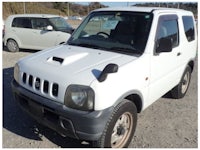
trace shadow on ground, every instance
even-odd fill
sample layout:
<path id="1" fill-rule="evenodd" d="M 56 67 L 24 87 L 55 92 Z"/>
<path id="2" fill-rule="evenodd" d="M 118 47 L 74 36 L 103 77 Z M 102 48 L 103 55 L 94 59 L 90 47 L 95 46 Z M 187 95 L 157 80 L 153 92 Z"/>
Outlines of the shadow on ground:
<path id="1" fill-rule="evenodd" d="M 38 52 L 41 50 L 37 50 L 27 49 L 21 49 L 18 51 L 23 52 L 33 53 Z M 6 46 L 5 47 L 3 43 L 2 46 L 3 51 L 5 51 L 9 52 Z M 11 51 L 11 53 L 12 53 L 12 52 Z"/>

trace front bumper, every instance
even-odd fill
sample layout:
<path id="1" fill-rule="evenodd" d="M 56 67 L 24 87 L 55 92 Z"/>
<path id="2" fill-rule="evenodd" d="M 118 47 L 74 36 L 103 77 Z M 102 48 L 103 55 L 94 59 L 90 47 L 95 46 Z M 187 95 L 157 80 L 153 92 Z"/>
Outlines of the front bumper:
<path id="1" fill-rule="evenodd" d="M 15 98 L 23 110 L 24 110 L 40 123 L 45 125 L 61 134 L 61 135 L 70 137 L 82 140 L 94 141 L 99 139 L 103 131 L 107 121 L 108 120 L 113 109 L 113 107 L 108 108 L 104 110 L 98 111 L 87 112 L 85 111 L 81 111 L 69 108 L 62 104 L 38 95 L 26 89 L 21 86 L 14 80 L 12 82 L 12 88 L 14 95 Z"/>

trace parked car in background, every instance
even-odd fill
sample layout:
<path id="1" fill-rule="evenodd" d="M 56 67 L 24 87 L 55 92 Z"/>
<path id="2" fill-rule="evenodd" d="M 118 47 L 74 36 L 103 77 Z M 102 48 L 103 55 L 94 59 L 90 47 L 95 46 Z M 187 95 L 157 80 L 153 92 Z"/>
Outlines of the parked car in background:
<path id="1" fill-rule="evenodd" d="M 19 51 L 20 48 L 27 49 L 37 49 L 41 50 L 46 48 L 65 43 L 66 41 L 70 36 L 74 29 L 67 23 L 65 19 L 61 17 L 56 15 L 38 14 L 20 14 L 16 15 L 12 15 L 8 17 L 5 23 L 5 28 L 4 43 L 7 47 L 10 52 L 15 52 Z"/>
<path id="2" fill-rule="evenodd" d="M 2 20 L 2 36 L 4 39 L 5 31 L 5 23 L 4 22 L 6 21 Z"/>
<path id="3" fill-rule="evenodd" d="M 83 18 L 79 16 L 72 16 L 67 19 L 74 20 L 83 20 Z"/>

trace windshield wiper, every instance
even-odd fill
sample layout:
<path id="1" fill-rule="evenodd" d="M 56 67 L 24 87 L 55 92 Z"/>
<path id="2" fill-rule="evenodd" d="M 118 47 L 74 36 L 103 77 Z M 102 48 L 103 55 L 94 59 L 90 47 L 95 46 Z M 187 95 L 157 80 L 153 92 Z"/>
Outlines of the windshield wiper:
<path id="1" fill-rule="evenodd" d="M 69 43 L 69 45 L 79 46 L 84 47 L 98 49 L 105 49 L 105 48 L 97 45 L 86 43 Z"/>
<path id="2" fill-rule="evenodd" d="M 142 52 L 138 50 L 137 50 L 134 48 L 127 47 L 129 48 L 125 47 L 113 47 L 108 50 L 110 50 L 114 52 L 117 52 L 125 54 L 142 54 Z"/>

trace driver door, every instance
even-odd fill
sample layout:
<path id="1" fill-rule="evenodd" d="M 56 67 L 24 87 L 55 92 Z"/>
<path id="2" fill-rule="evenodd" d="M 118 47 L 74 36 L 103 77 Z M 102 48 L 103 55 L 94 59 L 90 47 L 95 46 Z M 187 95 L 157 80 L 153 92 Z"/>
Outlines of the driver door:
<path id="1" fill-rule="evenodd" d="M 179 37 L 178 16 L 176 15 L 161 15 L 159 18 L 159 22 L 157 27 L 157 31 L 155 39 L 155 49 L 151 59 L 151 72 L 149 96 L 151 100 L 150 101 L 152 102 L 159 98 L 173 88 L 178 82 L 179 77 L 180 73 L 178 68 L 179 66 L 179 57 L 180 51 L 179 53 L 180 48 Z M 167 47 L 163 46 L 162 45 L 163 51 L 161 48 L 160 52 L 157 52 L 156 48 L 159 44 L 159 40 L 162 40 L 160 39 L 164 39 L 170 41 L 171 41 L 171 50 L 167 52 L 166 50 L 163 50 Z"/>

